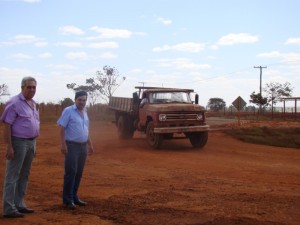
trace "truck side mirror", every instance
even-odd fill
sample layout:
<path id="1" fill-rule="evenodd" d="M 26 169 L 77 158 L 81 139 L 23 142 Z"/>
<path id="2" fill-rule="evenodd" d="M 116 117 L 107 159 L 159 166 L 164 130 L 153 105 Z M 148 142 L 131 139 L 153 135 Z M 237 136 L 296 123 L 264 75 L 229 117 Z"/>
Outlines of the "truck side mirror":
<path id="1" fill-rule="evenodd" d="M 197 93 L 195 96 L 195 104 L 198 104 L 199 102 L 199 95 Z"/>

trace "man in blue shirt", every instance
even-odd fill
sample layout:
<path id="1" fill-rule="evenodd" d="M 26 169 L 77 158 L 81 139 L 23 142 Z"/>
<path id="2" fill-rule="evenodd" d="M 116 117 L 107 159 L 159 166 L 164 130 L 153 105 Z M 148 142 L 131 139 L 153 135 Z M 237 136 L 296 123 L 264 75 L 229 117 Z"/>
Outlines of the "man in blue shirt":
<path id="1" fill-rule="evenodd" d="M 87 93 L 83 91 L 80 91 L 75 94 L 75 104 L 64 109 L 61 116 L 57 122 L 61 128 L 60 132 L 61 144 L 61 151 L 65 156 L 65 170 L 64 174 L 63 195 L 63 204 L 69 209 L 76 209 L 76 205 L 85 206 L 87 203 L 83 201 L 79 198 L 77 193 L 79 188 L 80 183 L 87 155 L 87 153 L 92 154 L 94 150 L 92 144 L 91 139 L 89 135 L 89 120 L 85 106 L 87 99 Z"/>

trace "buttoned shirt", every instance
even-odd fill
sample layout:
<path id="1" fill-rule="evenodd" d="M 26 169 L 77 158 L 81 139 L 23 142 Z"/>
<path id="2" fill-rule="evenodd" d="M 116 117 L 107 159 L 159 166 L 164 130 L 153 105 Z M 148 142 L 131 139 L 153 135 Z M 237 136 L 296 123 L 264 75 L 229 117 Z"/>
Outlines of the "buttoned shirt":
<path id="1" fill-rule="evenodd" d="M 63 127 L 64 127 L 66 141 L 71 141 L 83 143 L 83 142 L 87 142 L 89 133 L 89 119 L 88 117 L 86 108 L 83 109 L 83 114 L 80 113 L 75 104 L 66 108 L 65 108 L 61 116 L 57 122 L 57 124 Z"/>
<path id="2" fill-rule="evenodd" d="M 36 107 L 36 104 L 32 99 L 33 107 L 29 105 L 29 104 L 21 92 L 20 94 L 13 97 L 6 103 L 5 108 L 0 120 L 6 123 L 11 125 L 11 135 L 16 137 L 23 138 L 34 138 L 39 136 L 40 124 L 39 113 Z"/>
<path id="3" fill-rule="evenodd" d="M 141 104 L 141 105 L 149 102 L 148 99 L 149 98 L 143 98 L 140 104 Z"/>

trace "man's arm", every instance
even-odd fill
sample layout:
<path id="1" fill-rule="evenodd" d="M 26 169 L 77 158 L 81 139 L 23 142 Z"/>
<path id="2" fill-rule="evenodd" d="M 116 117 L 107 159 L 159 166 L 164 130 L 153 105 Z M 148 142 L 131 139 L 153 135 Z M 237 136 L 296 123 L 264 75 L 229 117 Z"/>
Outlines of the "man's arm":
<path id="1" fill-rule="evenodd" d="M 65 139 L 65 128 L 62 126 L 60 126 L 60 136 L 61 146 L 61 150 L 62 154 L 66 155 L 68 152 L 68 151 Z"/>
<path id="2" fill-rule="evenodd" d="M 4 142 L 7 146 L 6 153 L 6 159 L 8 160 L 12 160 L 14 157 L 14 150 L 12 146 L 11 133 L 11 125 L 7 123 L 4 123 Z"/>
<path id="3" fill-rule="evenodd" d="M 88 147 L 88 154 L 90 154 L 90 155 L 94 153 L 94 151 L 92 143 L 90 136 L 89 135 L 87 143 Z"/>

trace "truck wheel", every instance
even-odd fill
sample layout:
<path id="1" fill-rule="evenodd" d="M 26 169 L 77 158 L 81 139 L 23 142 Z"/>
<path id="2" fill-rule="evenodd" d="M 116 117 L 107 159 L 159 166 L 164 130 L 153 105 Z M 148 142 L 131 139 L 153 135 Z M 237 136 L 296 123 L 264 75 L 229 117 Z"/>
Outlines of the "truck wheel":
<path id="1" fill-rule="evenodd" d="M 125 116 L 120 116 L 118 120 L 118 121 L 117 125 L 118 129 L 119 138 L 124 139 L 131 139 L 133 137 L 134 131 L 134 130 L 130 128 L 132 128 L 132 124 L 131 126 L 129 119 Z"/>
<path id="2" fill-rule="evenodd" d="M 190 133 L 189 138 L 189 139 L 191 143 L 194 148 L 201 148 L 205 146 L 207 142 L 208 138 L 208 132 L 196 132 L 194 133 Z"/>
<path id="3" fill-rule="evenodd" d="M 160 134 L 154 133 L 154 126 L 152 121 L 150 121 L 147 126 L 146 130 L 147 142 L 151 148 L 157 149 L 161 146 L 163 139 L 163 138 L 162 134 Z"/>

